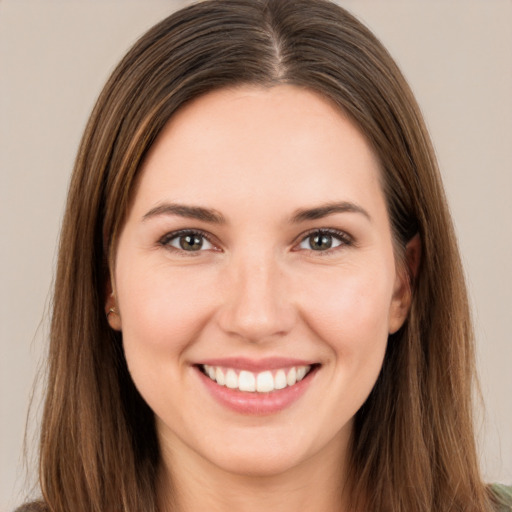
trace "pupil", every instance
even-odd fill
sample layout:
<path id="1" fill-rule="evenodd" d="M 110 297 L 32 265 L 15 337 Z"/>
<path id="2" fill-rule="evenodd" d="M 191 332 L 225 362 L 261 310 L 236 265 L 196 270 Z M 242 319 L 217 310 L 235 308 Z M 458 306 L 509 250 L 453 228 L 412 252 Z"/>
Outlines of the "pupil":
<path id="1" fill-rule="evenodd" d="M 190 251 L 196 251 L 201 249 L 203 243 L 201 237 L 194 235 L 185 235 L 180 238 L 180 245 L 182 249 Z"/>
<path id="2" fill-rule="evenodd" d="M 332 245 L 332 238 L 330 235 L 322 234 L 315 234 L 310 237 L 310 242 L 312 250 L 324 250 L 329 249 Z"/>

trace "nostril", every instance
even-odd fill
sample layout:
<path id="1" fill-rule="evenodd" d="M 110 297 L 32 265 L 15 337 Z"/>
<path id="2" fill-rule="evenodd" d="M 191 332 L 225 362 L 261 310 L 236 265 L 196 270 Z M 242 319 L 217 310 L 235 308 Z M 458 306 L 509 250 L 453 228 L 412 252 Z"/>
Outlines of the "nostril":
<path id="1" fill-rule="evenodd" d="M 225 305 L 219 313 L 218 318 L 219 325 L 223 331 L 232 336 L 237 336 L 249 342 L 255 343 L 277 338 L 281 338 L 291 332 L 296 322 L 296 315 L 291 305 L 283 303 L 279 304 L 272 300 L 260 303 L 242 298 L 239 298 L 231 304 Z"/>

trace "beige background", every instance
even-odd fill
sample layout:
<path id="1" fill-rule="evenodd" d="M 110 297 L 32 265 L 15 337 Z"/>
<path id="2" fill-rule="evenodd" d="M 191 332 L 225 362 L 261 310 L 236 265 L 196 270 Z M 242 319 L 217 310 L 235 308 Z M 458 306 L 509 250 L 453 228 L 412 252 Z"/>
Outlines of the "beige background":
<path id="1" fill-rule="evenodd" d="M 0 0 L 0 256 L 1 288 L 0 321 L 0 510 L 10 510 L 20 499 L 25 480 L 20 458 L 29 395 L 47 334 L 47 315 L 58 233 L 69 176 L 78 142 L 92 104 L 113 66 L 137 36 L 184 1 L 156 1 Z M 512 96 L 512 2 L 508 0 L 369 1 L 354 0 L 342 2 L 374 30 L 398 61 L 412 85 L 425 114 L 438 153 L 464 257 L 477 327 L 478 361 L 486 407 L 486 419 L 480 422 L 480 441 L 485 479 L 512 483 L 512 336 Z M 35 419 L 41 402 L 35 398 Z"/>

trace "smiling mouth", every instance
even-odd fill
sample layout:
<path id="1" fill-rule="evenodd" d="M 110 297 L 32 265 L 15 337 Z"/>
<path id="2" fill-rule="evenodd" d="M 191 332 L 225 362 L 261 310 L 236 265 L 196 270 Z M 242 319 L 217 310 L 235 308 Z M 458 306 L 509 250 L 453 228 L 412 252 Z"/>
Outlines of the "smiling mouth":
<path id="1" fill-rule="evenodd" d="M 293 366 L 293 367 L 257 372 L 202 364 L 197 366 L 203 374 L 219 385 L 230 389 L 253 393 L 268 393 L 295 386 L 299 382 L 303 380 L 317 365 Z"/>

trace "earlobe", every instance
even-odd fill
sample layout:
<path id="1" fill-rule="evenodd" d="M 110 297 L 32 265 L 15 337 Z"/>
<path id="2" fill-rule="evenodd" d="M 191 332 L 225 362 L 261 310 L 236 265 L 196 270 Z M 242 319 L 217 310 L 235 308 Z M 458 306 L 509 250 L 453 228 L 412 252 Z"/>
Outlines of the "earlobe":
<path id="1" fill-rule="evenodd" d="M 121 331 L 121 319 L 118 308 L 116 302 L 116 297 L 111 284 L 110 278 L 107 287 L 107 298 L 105 304 L 105 314 L 108 322 L 111 328 L 117 331 Z"/>
<path id="2" fill-rule="evenodd" d="M 399 330 L 405 321 L 409 312 L 411 306 L 413 293 L 414 283 L 418 274 L 421 257 L 421 240 L 418 233 L 407 243 L 405 250 L 404 265 L 397 270 L 395 286 L 390 310 L 389 321 L 389 334 L 393 334 Z"/>

